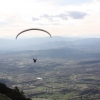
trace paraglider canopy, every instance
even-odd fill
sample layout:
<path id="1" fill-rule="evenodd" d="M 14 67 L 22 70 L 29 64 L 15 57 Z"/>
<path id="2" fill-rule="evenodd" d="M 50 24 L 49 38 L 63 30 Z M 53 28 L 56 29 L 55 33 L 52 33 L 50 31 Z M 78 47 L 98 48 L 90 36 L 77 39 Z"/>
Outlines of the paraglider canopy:
<path id="1" fill-rule="evenodd" d="M 46 33 L 52 38 L 51 34 L 47 31 L 42 29 L 36 28 L 30 28 L 32 29 L 28 29 L 24 30 L 17 34 L 16 39 L 17 39 L 19 35 L 23 33 L 28 31 L 35 30 L 42 31 Z M 35 59 L 33 58 L 34 63 L 36 63 L 37 59 Z"/>
<path id="2" fill-rule="evenodd" d="M 17 34 L 16 39 L 17 39 L 19 35 L 23 33 L 28 31 L 35 30 L 42 31 L 48 34 L 50 34 L 48 35 L 52 38 L 51 34 L 47 31 L 42 29 L 36 28 L 30 28 L 32 29 L 28 29 L 24 30 Z"/>

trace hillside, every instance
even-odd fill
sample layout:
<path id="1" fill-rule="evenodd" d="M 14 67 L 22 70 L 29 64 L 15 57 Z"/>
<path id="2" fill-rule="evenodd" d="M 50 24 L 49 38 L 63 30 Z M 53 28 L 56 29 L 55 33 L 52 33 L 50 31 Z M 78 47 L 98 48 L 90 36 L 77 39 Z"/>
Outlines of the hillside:
<path id="1" fill-rule="evenodd" d="M 11 100 L 8 98 L 11 98 L 13 100 L 32 100 L 30 99 L 25 97 L 24 92 L 19 90 L 18 87 L 16 87 L 13 89 L 10 88 L 5 85 L 6 84 L 0 83 L 0 97 L 1 99 L 0 100 Z M 2 96 L 2 94 L 3 94 L 3 95 Z"/>
<path id="2" fill-rule="evenodd" d="M 13 100 L 9 98 L 5 95 L 1 94 L 0 94 L 0 100 Z"/>
<path id="3" fill-rule="evenodd" d="M 51 38 L 34 38 L 22 39 L 14 40 L 0 39 L 0 51 L 17 51 L 32 50 L 43 50 L 56 48 L 63 47 L 72 47 L 81 49 L 85 49 L 89 47 L 91 50 L 94 46 L 94 48 L 98 48 L 100 50 L 99 46 L 100 42 L 100 39 L 98 38 L 76 38 L 60 37 L 55 37 Z"/>

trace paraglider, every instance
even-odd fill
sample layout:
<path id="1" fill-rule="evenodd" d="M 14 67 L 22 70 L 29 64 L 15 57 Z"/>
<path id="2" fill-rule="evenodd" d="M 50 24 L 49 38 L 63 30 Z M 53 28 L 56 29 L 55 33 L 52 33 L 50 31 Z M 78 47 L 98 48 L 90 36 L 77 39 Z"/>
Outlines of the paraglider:
<path id="1" fill-rule="evenodd" d="M 30 28 L 32 29 L 28 29 L 24 30 L 17 34 L 16 39 L 17 39 L 19 35 L 23 33 L 28 31 L 35 30 L 42 31 L 48 34 L 50 34 L 48 35 L 52 38 L 51 34 L 47 31 L 42 29 L 36 28 Z M 35 59 L 33 58 L 34 63 L 36 63 L 37 59 Z"/>
<path id="2" fill-rule="evenodd" d="M 47 31 L 42 29 L 36 28 L 30 28 L 32 29 L 28 29 L 24 30 L 17 34 L 16 38 L 16 40 L 18 36 L 23 33 L 27 31 L 36 30 L 45 32 L 49 34 L 50 36 L 51 37 L 52 37 L 50 33 Z"/>
<path id="3" fill-rule="evenodd" d="M 33 58 L 34 63 L 36 63 L 37 59 L 35 59 Z"/>

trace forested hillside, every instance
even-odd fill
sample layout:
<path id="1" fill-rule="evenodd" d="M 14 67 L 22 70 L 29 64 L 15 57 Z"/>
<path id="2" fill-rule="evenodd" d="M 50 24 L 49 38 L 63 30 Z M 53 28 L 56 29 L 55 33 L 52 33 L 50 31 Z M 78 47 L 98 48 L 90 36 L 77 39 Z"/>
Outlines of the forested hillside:
<path id="1" fill-rule="evenodd" d="M 3 83 L 0 83 L 0 93 L 2 93 L 0 94 L 0 100 L 10 100 L 11 97 L 11 100 L 31 100 L 31 99 L 25 97 L 24 92 L 19 90 L 16 86 L 14 89 L 12 89 L 8 87 L 4 84 Z M 6 96 L 3 96 L 3 95 L 6 95 Z M 2 96 L 1 94 L 3 94 Z M 7 97 L 9 97 L 9 99 Z M 8 96 L 6 97 L 6 96 Z"/>

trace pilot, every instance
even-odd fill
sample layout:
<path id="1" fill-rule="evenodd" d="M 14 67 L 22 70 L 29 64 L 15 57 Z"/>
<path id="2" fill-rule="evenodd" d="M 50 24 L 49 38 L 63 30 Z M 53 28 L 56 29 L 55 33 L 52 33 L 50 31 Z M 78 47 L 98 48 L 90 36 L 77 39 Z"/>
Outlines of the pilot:
<path id="1" fill-rule="evenodd" d="M 33 58 L 34 63 L 36 63 L 37 59 L 35 59 Z"/>

